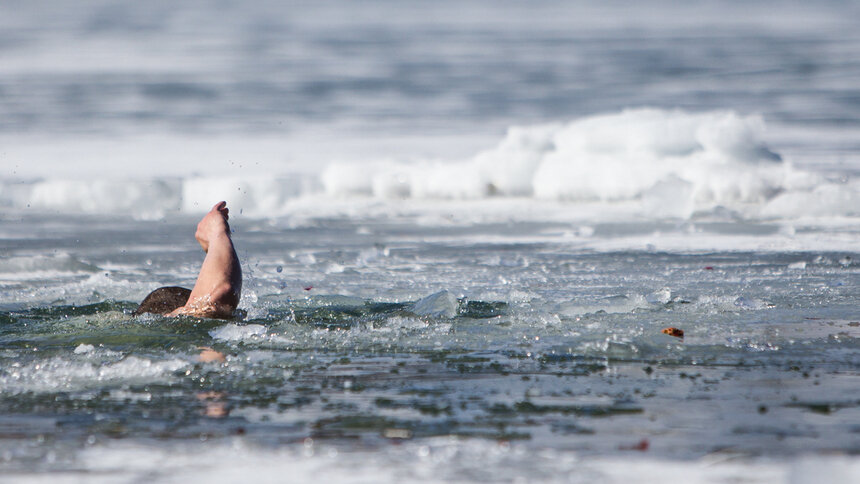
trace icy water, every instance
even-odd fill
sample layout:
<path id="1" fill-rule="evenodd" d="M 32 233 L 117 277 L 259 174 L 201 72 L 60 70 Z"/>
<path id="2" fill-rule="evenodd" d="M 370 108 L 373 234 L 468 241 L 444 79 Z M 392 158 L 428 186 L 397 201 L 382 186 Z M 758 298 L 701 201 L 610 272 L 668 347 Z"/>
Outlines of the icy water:
<path id="1" fill-rule="evenodd" d="M 588 238 L 564 233 L 567 227 L 558 223 L 440 224 L 424 227 L 405 217 L 384 222 L 329 218 L 296 226 L 235 220 L 234 233 L 246 273 L 243 318 L 232 322 L 129 315 L 139 298 L 158 284 L 191 284 L 201 255 L 188 234 L 193 218 L 148 222 L 108 218 L 46 216 L 4 236 L 3 311 L 0 396 L 3 474 L 23 479 L 43 470 L 74 480 L 182 480 L 199 474 L 229 481 L 235 465 L 258 478 L 276 480 L 279 472 L 295 472 L 298 481 L 321 475 L 338 480 L 497 480 L 610 481 L 639 472 L 661 481 L 664 466 L 700 480 L 722 478 L 768 482 L 803 472 L 784 460 L 807 457 L 816 474 L 825 466 L 837 481 L 857 466 L 832 456 L 852 456 L 858 451 L 860 332 L 856 302 L 860 280 L 857 251 L 665 251 L 655 247 L 600 250 L 601 241 L 641 231 L 656 245 L 687 226 L 598 226 Z M 709 240 L 759 232 L 767 227 L 737 223 L 702 223 Z M 227 355 L 226 362 L 198 362 L 199 347 L 211 347 Z M 683 340 L 661 333 L 665 326 L 683 329 Z M 38 226 L 53 234 L 26 234 Z"/>
<path id="2" fill-rule="evenodd" d="M 855 2 L 604 2 L 592 5 L 572 2 L 143 2 L 89 1 L 66 4 L 3 1 L 0 12 L 0 482 L 311 482 L 856 482 L 860 477 L 860 144 L 860 6 Z M 156 286 L 193 284 L 203 256 L 192 235 L 203 210 L 226 199 L 245 278 L 240 313 L 233 321 L 130 315 L 140 300 Z M 201 361 L 207 347 L 225 354 L 225 361 Z"/>

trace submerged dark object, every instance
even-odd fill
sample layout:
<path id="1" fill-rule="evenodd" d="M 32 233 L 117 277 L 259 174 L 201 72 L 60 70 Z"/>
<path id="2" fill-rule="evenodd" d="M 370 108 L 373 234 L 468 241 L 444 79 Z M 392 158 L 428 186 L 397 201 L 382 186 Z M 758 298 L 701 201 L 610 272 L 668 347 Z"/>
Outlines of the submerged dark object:
<path id="1" fill-rule="evenodd" d="M 139 306 L 132 314 L 136 316 L 144 313 L 167 314 L 185 305 L 189 298 L 192 291 L 186 288 L 176 286 L 160 287 L 147 295 Z"/>

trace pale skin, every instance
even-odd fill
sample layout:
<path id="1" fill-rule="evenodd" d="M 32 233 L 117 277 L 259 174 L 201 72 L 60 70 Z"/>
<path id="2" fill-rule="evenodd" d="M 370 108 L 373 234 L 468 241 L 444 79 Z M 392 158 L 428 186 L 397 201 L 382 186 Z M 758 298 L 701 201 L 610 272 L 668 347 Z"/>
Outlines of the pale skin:
<path id="1" fill-rule="evenodd" d="M 226 202 L 222 201 L 215 204 L 198 224 L 195 236 L 206 254 L 197 279 L 187 303 L 183 306 L 171 312 L 168 316 L 188 315 L 197 317 L 218 318 L 230 318 L 238 305 L 241 293 L 242 277 L 240 264 L 232 242 L 228 223 L 229 213 Z"/>

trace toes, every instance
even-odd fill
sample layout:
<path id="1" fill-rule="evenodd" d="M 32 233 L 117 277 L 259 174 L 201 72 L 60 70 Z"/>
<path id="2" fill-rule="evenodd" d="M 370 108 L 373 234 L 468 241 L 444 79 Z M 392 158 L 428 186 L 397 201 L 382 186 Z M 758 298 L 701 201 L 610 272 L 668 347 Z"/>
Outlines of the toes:
<path id="1" fill-rule="evenodd" d="M 216 211 L 221 214 L 224 218 L 226 221 L 229 217 L 229 210 L 226 206 L 226 201 L 220 201 L 213 206 L 212 211 Z"/>

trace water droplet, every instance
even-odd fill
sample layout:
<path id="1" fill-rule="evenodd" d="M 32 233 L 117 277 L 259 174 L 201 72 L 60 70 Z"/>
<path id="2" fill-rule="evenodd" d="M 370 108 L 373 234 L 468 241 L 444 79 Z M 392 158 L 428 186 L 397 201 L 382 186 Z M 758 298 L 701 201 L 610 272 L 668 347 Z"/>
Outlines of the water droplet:
<path id="1" fill-rule="evenodd" d="M 278 267 L 277 265 L 276 272 L 278 273 L 282 273 L 283 271 L 283 267 L 279 265 Z"/>

